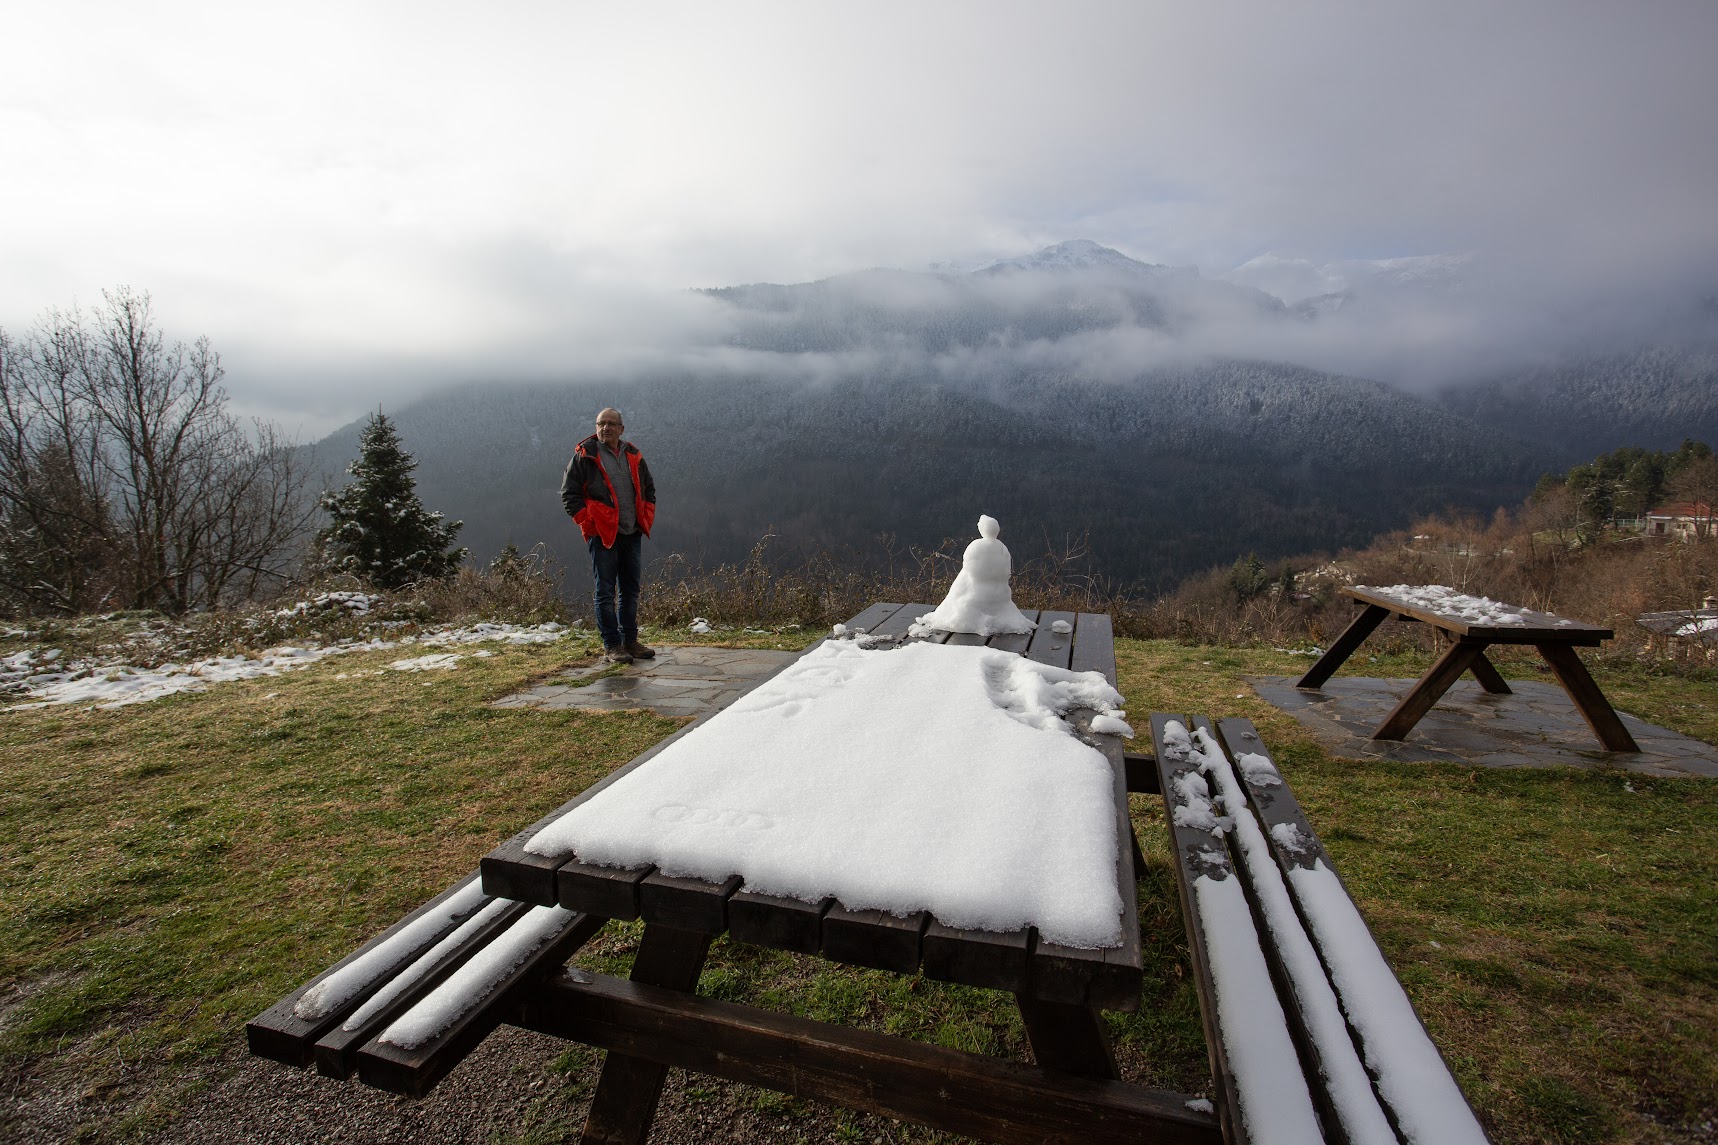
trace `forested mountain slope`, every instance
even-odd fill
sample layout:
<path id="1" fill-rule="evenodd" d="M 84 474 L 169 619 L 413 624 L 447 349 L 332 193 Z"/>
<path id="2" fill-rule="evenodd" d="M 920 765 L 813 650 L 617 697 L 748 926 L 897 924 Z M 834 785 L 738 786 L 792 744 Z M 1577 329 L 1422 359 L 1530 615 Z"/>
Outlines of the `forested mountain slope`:
<path id="1" fill-rule="evenodd" d="M 661 378 L 620 386 L 486 387 L 446 393 L 396 412 L 399 433 L 419 460 L 419 490 L 426 504 L 467 521 L 461 540 L 484 559 L 510 540 L 524 548 L 543 540 L 564 556 L 577 554 L 576 538 L 555 497 L 562 466 L 602 405 L 619 404 L 657 479 L 661 507 L 652 555 L 676 551 L 707 561 L 736 559 L 769 530 L 784 549 L 829 545 L 857 559 L 883 559 L 880 533 L 917 546 L 969 535 L 980 511 L 998 516 L 1019 560 L 1072 536 L 1090 535 L 1094 567 L 1120 580 L 1158 588 L 1247 549 L 1274 554 L 1360 543 L 1414 514 L 1458 505 L 1482 510 L 1522 495 L 1545 465 L 1530 449 L 1379 384 L 1270 364 L 1230 362 L 1154 374 L 1126 383 L 1097 383 L 1063 375 L 1020 373 L 979 387 L 900 373 L 820 385 L 755 379 Z M 323 466 L 336 469 L 355 448 L 355 430 L 345 430 L 320 443 Z"/>

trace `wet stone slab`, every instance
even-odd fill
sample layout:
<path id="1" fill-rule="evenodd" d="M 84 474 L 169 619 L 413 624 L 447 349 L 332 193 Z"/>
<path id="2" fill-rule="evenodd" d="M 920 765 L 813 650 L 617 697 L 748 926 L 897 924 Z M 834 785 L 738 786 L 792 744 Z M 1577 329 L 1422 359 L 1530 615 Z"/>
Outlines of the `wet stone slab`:
<path id="1" fill-rule="evenodd" d="M 1458 681 L 1401 742 L 1372 740 L 1371 734 L 1414 685 L 1414 680 L 1359 677 L 1335 677 L 1318 689 L 1296 689 L 1294 677 L 1246 677 L 1261 697 L 1294 717 L 1335 754 L 1345 757 L 1412 762 L 1443 762 L 1492 767 L 1570 767 L 1619 770 L 1656 776 L 1718 778 L 1718 748 L 1621 712 L 1617 713 L 1642 750 L 1638 753 L 1605 752 L 1575 706 L 1559 686 L 1539 681 L 1509 681 L 1512 695 L 1490 695 L 1471 680 Z"/>
<path id="2" fill-rule="evenodd" d="M 755 681 L 772 674 L 799 655 L 791 652 L 694 646 L 661 646 L 653 660 L 641 660 L 612 673 L 607 665 L 597 664 L 573 669 L 527 690 L 493 702 L 494 708 L 571 709 L 610 711 L 645 708 L 670 717 L 696 717 L 727 706 Z"/>

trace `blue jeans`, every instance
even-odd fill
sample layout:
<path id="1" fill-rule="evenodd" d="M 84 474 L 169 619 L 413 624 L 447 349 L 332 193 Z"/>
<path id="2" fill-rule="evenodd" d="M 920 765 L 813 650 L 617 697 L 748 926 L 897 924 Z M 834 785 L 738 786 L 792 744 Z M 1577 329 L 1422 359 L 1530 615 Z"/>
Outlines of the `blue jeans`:
<path id="1" fill-rule="evenodd" d="M 604 546 L 600 537 L 590 537 L 589 542 L 595 586 L 595 609 L 599 630 L 605 647 L 612 648 L 636 641 L 638 636 L 637 612 L 642 570 L 642 533 L 618 534 L 612 548 Z M 616 602 L 618 588 L 618 616 Z"/>

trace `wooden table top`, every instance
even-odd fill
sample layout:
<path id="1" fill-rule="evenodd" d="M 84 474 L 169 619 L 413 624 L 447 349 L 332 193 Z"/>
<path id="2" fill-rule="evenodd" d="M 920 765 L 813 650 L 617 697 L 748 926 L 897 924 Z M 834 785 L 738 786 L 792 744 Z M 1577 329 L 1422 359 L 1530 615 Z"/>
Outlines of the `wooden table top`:
<path id="1" fill-rule="evenodd" d="M 902 919 L 880 911 L 849 911 L 833 899 L 816 904 L 742 892 L 738 875 L 721 884 L 665 876 L 653 868 L 618 870 L 530 854 L 523 847 L 539 831 L 718 712 L 690 724 L 492 851 L 481 863 L 486 893 L 545 905 L 553 903 L 605 917 L 631 919 L 709 933 L 731 930 L 736 939 L 873 967 L 1028 994 L 1045 1000 L 1128 1011 L 1138 1006 L 1142 967 L 1122 743 L 1117 736 L 1091 734 L 1085 725 L 1091 713 L 1076 713 L 1075 726 L 1111 763 L 1115 783 L 1118 844 L 1116 876 L 1124 908 L 1121 946 L 1090 951 L 1039 942 L 1035 930 L 1001 933 L 948 928 L 924 912 Z M 970 634 L 932 633 L 927 642 L 987 646 L 1020 654 L 1049 666 L 1100 672 L 1114 686 L 1116 679 L 1113 630 L 1107 614 L 1026 611 L 1038 623 L 1033 633 L 997 635 L 986 639 Z M 905 639 L 915 619 L 936 606 L 876 603 L 846 623 L 874 637 Z M 1069 633 L 1053 631 L 1057 620 L 1067 621 Z"/>
<path id="2" fill-rule="evenodd" d="M 1503 606 L 1517 611 L 1522 621 L 1518 624 L 1490 624 L 1468 620 L 1457 614 L 1435 610 L 1380 589 L 1367 586 L 1342 587 L 1344 594 L 1364 603 L 1382 607 L 1464 637 L 1498 643 L 1563 643 L 1595 645 L 1614 636 L 1613 630 L 1580 621 L 1510 605 Z"/>

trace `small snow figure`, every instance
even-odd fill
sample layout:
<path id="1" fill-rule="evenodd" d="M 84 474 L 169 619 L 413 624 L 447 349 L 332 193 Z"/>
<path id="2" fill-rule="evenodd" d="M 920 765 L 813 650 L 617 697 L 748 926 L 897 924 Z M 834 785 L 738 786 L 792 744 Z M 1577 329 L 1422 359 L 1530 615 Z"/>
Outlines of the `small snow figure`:
<path id="1" fill-rule="evenodd" d="M 695 617 L 689 626 L 689 632 L 693 634 L 707 634 L 711 632 L 711 625 L 704 617 Z"/>
<path id="2" fill-rule="evenodd" d="M 966 548 L 961 569 L 943 602 L 932 612 L 919 617 L 912 630 L 913 634 L 932 631 L 973 633 L 986 637 L 1000 633 L 1030 632 L 1034 626 L 1013 604 L 1010 587 L 1011 557 L 1008 548 L 999 540 L 1000 526 L 996 519 L 986 515 L 979 518 L 978 527 L 981 536 Z"/>

